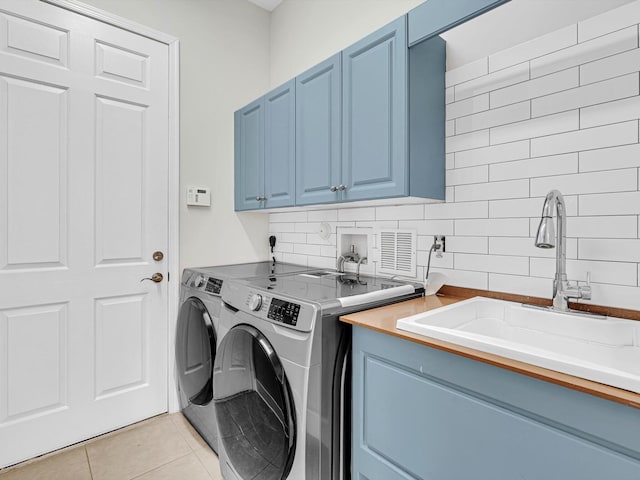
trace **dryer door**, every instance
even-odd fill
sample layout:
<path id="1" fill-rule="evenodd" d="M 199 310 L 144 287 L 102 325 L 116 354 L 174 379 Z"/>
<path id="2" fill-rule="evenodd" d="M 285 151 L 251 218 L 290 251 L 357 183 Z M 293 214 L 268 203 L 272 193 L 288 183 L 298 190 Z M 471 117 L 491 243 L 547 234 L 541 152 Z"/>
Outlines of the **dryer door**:
<path id="1" fill-rule="evenodd" d="M 230 329 L 223 339 L 215 361 L 214 378 L 214 400 L 220 440 L 228 461 L 242 479 L 269 480 L 280 480 L 286 478 L 291 468 L 295 452 L 296 432 L 295 410 L 291 390 L 282 365 L 276 353 L 267 339 L 258 329 L 241 323 Z"/>
<path id="2" fill-rule="evenodd" d="M 177 324 L 176 341 L 176 360 L 179 386 L 181 391 L 181 402 L 186 402 L 190 404 L 203 405 L 210 403 L 213 397 L 213 364 L 216 354 L 216 334 L 211 317 L 202 301 L 196 297 L 189 297 L 183 303 L 180 310 Z M 183 409 L 188 405 L 182 405 Z"/>

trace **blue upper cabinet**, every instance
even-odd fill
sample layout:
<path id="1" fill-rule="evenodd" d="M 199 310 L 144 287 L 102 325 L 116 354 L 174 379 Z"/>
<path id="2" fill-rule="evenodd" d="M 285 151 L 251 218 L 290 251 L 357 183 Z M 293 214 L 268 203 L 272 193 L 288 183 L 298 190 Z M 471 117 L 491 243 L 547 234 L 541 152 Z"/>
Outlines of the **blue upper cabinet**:
<path id="1" fill-rule="evenodd" d="M 408 194 L 407 135 L 407 62 L 406 17 L 402 17 L 343 51 L 342 59 L 343 71 L 343 139 L 342 150 L 343 166 L 342 171 L 343 199 L 348 201 L 401 196 Z"/>
<path id="2" fill-rule="evenodd" d="M 408 37 L 410 46 L 441 33 L 483 13 L 509 1 L 509 0 L 428 0 L 408 13 Z"/>
<path id="3" fill-rule="evenodd" d="M 235 210 L 249 210 L 261 208 L 262 204 L 261 198 L 264 191 L 264 97 L 253 102 L 235 113 L 235 139 L 235 169 L 234 173 L 235 179 Z"/>
<path id="4" fill-rule="evenodd" d="M 341 181 L 341 55 L 337 54 L 297 77 L 296 84 L 296 205 L 303 205 L 334 202 L 339 199 L 340 192 L 336 188 Z"/>
<path id="5" fill-rule="evenodd" d="M 292 80 L 243 108 L 235 113 L 235 210 L 240 211 L 274 207 L 293 206 L 295 201 L 295 82 Z"/>
<path id="6" fill-rule="evenodd" d="M 295 82 L 292 80 L 266 95 L 264 100 L 265 130 L 264 143 L 265 147 L 264 160 L 264 197 L 263 204 L 265 208 L 292 206 L 295 200 Z"/>

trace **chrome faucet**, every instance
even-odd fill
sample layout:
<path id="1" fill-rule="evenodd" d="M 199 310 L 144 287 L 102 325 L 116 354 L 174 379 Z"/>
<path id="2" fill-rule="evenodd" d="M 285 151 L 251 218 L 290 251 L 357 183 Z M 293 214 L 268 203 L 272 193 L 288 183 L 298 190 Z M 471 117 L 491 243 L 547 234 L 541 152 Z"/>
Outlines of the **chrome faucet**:
<path id="1" fill-rule="evenodd" d="M 556 248 L 556 272 L 553 285 L 553 310 L 568 311 L 568 299 L 580 299 L 591 300 L 591 294 L 590 279 L 588 274 L 587 285 L 573 284 L 567 280 L 566 269 L 566 209 L 563 195 L 557 190 L 552 190 L 547 195 L 543 206 L 541 219 L 535 241 L 535 246 L 541 248 Z M 554 205 L 556 209 L 557 223 L 557 233 L 554 240 L 553 209 Z"/>
<path id="2" fill-rule="evenodd" d="M 355 245 L 351 245 L 350 252 L 340 255 L 337 260 L 336 265 L 336 270 L 340 273 L 344 273 L 344 262 L 346 261 L 356 263 L 360 263 L 361 261 L 359 254 L 355 250 Z"/>

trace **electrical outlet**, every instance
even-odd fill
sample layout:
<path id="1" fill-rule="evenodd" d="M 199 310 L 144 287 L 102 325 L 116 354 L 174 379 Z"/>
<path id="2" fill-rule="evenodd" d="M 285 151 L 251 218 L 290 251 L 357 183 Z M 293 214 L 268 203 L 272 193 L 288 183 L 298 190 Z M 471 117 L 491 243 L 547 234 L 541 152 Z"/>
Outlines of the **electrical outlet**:
<path id="1" fill-rule="evenodd" d="M 446 237 L 443 235 L 434 235 L 434 244 L 436 245 L 440 245 L 441 247 L 438 251 L 438 253 L 442 253 L 446 252 Z"/>

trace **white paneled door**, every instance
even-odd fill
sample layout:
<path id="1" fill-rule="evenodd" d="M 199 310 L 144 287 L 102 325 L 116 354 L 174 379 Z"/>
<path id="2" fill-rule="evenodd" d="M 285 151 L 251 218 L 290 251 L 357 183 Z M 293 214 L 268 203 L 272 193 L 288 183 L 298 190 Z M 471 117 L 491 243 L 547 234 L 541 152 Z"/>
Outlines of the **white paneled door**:
<path id="1" fill-rule="evenodd" d="M 36 0 L 0 0 L 0 467 L 64 446 L 167 410 L 167 283 L 140 280 L 158 272 L 167 277 L 166 256 L 158 262 L 151 257 L 156 250 L 166 253 L 168 233 L 168 45 Z"/>

